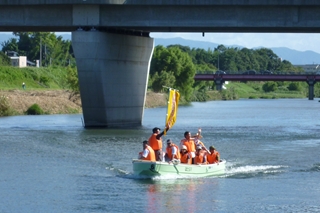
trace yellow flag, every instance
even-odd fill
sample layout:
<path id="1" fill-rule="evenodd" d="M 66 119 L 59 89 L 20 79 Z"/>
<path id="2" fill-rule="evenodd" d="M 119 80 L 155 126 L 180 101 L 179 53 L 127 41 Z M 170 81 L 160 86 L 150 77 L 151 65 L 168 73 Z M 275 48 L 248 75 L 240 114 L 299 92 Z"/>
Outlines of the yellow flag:
<path id="1" fill-rule="evenodd" d="M 166 124 L 165 126 L 171 128 L 174 124 L 176 121 L 177 116 L 177 112 L 180 95 L 178 91 L 173 89 L 170 89 L 169 94 L 168 107 L 167 111 Z M 164 135 L 166 135 L 166 130 L 164 130 Z"/>

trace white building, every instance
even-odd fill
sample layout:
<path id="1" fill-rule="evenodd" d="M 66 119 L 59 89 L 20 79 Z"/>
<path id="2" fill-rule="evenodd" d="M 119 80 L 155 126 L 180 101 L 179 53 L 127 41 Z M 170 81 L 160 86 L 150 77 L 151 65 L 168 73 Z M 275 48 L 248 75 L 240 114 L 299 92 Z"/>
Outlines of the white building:
<path id="1" fill-rule="evenodd" d="M 13 56 L 15 57 L 10 57 L 11 61 L 11 65 L 13 66 L 22 67 L 27 67 L 27 57 L 25 56 Z"/>
<path id="2" fill-rule="evenodd" d="M 26 56 L 19 56 L 17 52 L 13 51 L 7 51 L 6 54 L 11 60 L 11 65 L 13 66 L 20 67 L 35 66 L 35 63 L 28 61 Z"/>

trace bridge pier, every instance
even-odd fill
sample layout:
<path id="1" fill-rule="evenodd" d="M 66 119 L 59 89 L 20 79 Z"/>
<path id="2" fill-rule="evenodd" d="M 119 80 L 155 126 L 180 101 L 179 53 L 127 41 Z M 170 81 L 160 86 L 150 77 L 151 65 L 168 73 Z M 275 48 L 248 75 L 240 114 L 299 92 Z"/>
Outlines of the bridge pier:
<path id="1" fill-rule="evenodd" d="M 216 86 L 216 90 L 221 91 L 222 89 L 222 87 L 225 81 L 220 78 L 218 78 L 214 80 L 214 82 Z"/>
<path id="2" fill-rule="evenodd" d="M 142 122 L 149 71 L 150 64 L 154 46 L 154 42 L 153 38 L 147 37 L 128 35 L 110 33 L 95 31 L 84 31 L 80 30 L 72 32 L 72 44 L 76 59 L 83 113 L 84 123 L 85 127 L 111 127 L 140 126 Z"/>
<path id="3" fill-rule="evenodd" d="M 309 79 L 308 78 L 307 83 L 309 86 L 309 98 L 308 96 L 309 100 L 314 100 L 314 85 L 316 82 L 317 81 L 313 79 Z"/>

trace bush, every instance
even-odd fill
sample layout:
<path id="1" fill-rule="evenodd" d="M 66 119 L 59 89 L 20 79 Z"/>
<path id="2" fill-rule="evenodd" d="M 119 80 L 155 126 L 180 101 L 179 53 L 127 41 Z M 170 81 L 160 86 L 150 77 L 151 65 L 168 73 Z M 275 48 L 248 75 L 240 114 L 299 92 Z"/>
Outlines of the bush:
<path id="1" fill-rule="evenodd" d="M 302 88 L 299 82 L 293 82 L 289 84 L 287 88 L 289 89 L 287 90 L 294 91 L 301 91 L 302 89 Z"/>
<path id="2" fill-rule="evenodd" d="M 45 113 L 43 111 L 38 104 L 33 104 L 32 106 L 27 109 L 26 114 L 29 115 L 41 115 Z"/>
<path id="3" fill-rule="evenodd" d="M 10 108 L 9 105 L 8 98 L 5 96 L 1 95 L 0 98 L 0 116 L 4 116 L 8 115 L 8 112 Z"/>
<path id="4" fill-rule="evenodd" d="M 262 88 L 265 92 L 273 92 L 277 90 L 277 85 L 276 83 L 271 81 L 272 82 L 268 82 L 263 85 Z"/>
<path id="5" fill-rule="evenodd" d="M 41 76 L 39 80 L 39 82 L 46 86 L 49 86 L 49 78 L 46 76 Z"/>

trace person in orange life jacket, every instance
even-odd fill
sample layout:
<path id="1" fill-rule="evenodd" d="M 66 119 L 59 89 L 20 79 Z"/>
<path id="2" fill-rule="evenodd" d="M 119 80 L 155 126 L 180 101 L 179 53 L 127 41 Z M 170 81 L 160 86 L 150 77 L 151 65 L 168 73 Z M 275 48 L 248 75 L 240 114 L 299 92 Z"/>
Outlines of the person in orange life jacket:
<path id="1" fill-rule="evenodd" d="M 210 146 L 209 148 L 211 153 L 207 155 L 207 159 L 209 164 L 218 163 L 220 162 L 220 155 L 218 151 L 217 152 L 214 146 Z"/>
<path id="2" fill-rule="evenodd" d="M 202 138 L 201 132 L 201 128 L 199 128 L 197 134 L 193 136 L 190 137 L 194 138 L 195 147 L 199 146 L 203 147 L 201 148 L 203 149 L 209 153 L 211 152 L 205 147 L 205 146 L 203 142 L 199 140 Z"/>
<path id="3" fill-rule="evenodd" d="M 166 152 L 165 157 L 165 161 L 168 161 L 169 163 L 176 162 L 180 162 L 180 154 L 179 147 L 175 144 L 173 143 L 171 139 L 168 139 L 167 142 Z"/>
<path id="4" fill-rule="evenodd" d="M 157 162 L 158 161 L 163 161 L 162 141 L 162 138 L 160 138 L 164 135 L 164 131 L 160 133 L 160 128 L 156 127 L 152 129 L 153 133 L 150 137 L 148 141 L 149 146 L 154 150 Z M 169 127 L 166 127 L 166 131 L 170 130 L 169 129 Z"/>
<path id="5" fill-rule="evenodd" d="M 196 152 L 195 155 L 196 155 L 194 160 L 194 164 L 200 165 L 201 164 L 207 164 L 207 152 L 204 150 L 203 149 L 201 146 L 197 146 Z"/>
<path id="6" fill-rule="evenodd" d="M 188 131 L 187 130 L 184 134 L 184 136 L 185 138 L 181 140 L 180 146 L 182 147 L 184 145 L 186 146 L 188 151 L 190 154 L 192 158 L 192 164 L 194 163 L 195 151 L 196 151 L 195 147 L 194 138 L 191 137 L 191 133 Z"/>
<path id="7" fill-rule="evenodd" d="M 190 153 L 188 153 L 187 147 L 184 145 L 182 145 L 180 153 L 180 162 L 183 163 L 190 164 L 192 163 L 192 159 Z"/>
<path id="8" fill-rule="evenodd" d="M 148 145 L 148 141 L 146 140 L 144 141 L 143 142 L 143 151 L 139 153 L 139 159 L 143 160 L 156 161 L 154 150 Z"/>

